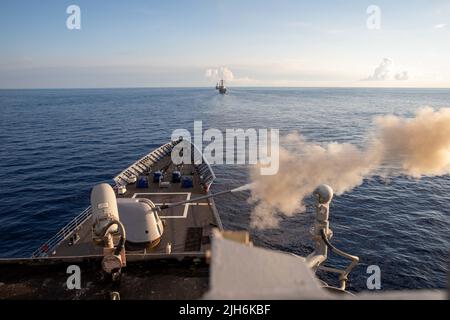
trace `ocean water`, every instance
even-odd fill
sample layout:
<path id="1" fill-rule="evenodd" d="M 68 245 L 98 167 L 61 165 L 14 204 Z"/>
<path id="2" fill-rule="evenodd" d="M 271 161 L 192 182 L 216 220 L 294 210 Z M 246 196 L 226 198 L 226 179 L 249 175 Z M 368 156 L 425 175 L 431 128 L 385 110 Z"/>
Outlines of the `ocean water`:
<path id="1" fill-rule="evenodd" d="M 0 258 L 27 256 L 89 205 L 89 194 L 93 185 L 110 179 L 141 156 L 169 140 L 173 130 L 181 128 L 193 131 L 194 120 L 203 120 L 203 128 L 279 128 L 282 134 L 296 130 L 311 140 L 322 143 L 333 141 L 362 144 L 365 132 L 370 129 L 373 117 L 390 113 L 411 116 L 418 107 L 450 107 L 450 90 L 422 89 L 258 89 L 232 88 L 229 95 L 219 96 L 214 89 L 118 89 L 86 90 L 0 90 Z M 355 291 L 366 290 L 367 266 L 378 265 L 381 269 L 382 289 L 445 288 L 447 282 L 450 235 L 450 175 L 419 180 L 397 177 L 387 180 L 376 177 L 368 179 L 358 188 L 334 199 L 331 208 L 331 227 L 334 232 L 333 242 L 337 247 L 360 257 L 361 261 L 351 274 L 349 288 Z M 313 209 L 309 199 L 307 212 L 283 220 L 278 230 L 249 230 L 256 245 L 303 255 L 313 251 L 309 233 L 313 220 Z M 249 229 L 251 206 L 247 201 L 248 193 L 217 198 L 216 203 L 226 228 L 236 230 Z M 213 166 L 218 178 L 212 190 L 218 191 L 248 183 L 248 166 Z M 332 257 L 328 264 L 344 265 L 345 261 Z M 320 275 L 330 282 L 336 282 L 334 276 Z"/>

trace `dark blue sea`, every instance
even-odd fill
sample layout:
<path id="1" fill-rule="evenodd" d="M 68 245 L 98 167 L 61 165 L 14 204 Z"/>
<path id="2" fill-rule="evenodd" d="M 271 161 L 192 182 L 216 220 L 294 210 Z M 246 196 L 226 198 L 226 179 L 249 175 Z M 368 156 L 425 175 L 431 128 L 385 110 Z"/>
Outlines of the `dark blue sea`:
<path id="1" fill-rule="evenodd" d="M 411 117 L 419 106 L 450 107 L 450 90 L 424 89 L 233 89 L 228 96 L 219 96 L 214 89 L 146 89 L 46 90 L 0 90 L 0 257 L 25 257 L 89 205 L 90 190 L 97 183 L 111 180 L 116 174 L 143 155 L 169 140 L 173 130 L 181 128 L 193 131 L 194 120 L 203 120 L 203 128 L 279 128 L 282 134 L 297 130 L 309 139 L 321 143 L 333 141 L 362 144 L 365 132 L 370 128 L 374 116 L 392 113 Z M 350 289 L 357 291 L 366 289 L 367 265 L 378 265 L 381 269 L 382 289 L 445 288 L 447 283 L 450 235 L 450 176 L 416 180 L 405 177 L 394 177 L 389 180 L 373 177 L 351 192 L 335 198 L 331 207 L 331 226 L 334 232 L 333 243 L 345 251 L 360 256 L 361 262 L 351 274 Z M 313 219 L 313 208 L 309 205 L 306 213 L 282 221 L 280 229 L 260 231 L 250 230 L 255 245 L 306 255 L 313 251 L 309 234 Z M 236 230 L 249 228 L 251 206 L 247 201 L 248 193 L 217 199 L 216 203 L 226 228 Z M 212 190 L 218 191 L 248 183 L 248 166 L 214 166 L 218 178 Z M 333 257 L 329 263 L 341 265 L 345 262 Z M 336 278 L 323 276 L 332 282 Z"/>

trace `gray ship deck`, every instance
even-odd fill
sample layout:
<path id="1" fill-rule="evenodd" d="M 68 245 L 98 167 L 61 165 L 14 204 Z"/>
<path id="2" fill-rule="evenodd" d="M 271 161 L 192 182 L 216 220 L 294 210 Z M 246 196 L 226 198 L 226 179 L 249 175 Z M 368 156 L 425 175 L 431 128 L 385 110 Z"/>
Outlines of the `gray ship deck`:
<path id="1" fill-rule="evenodd" d="M 208 290 L 209 270 L 206 253 L 209 248 L 213 228 L 223 228 L 213 199 L 199 201 L 161 211 L 159 215 L 164 224 L 164 231 L 159 245 L 152 249 L 137 251 L 126 250 L 127 265 L 122 270 L 121 281 L 112 282 L 102 270 L 103 247 L 93 245 L 91 208 L 88 208 L 34 252 L 31 259 L 0 259 L 0 299 L 109 299 L 112 291 L 119 291 L 122 299 L 198 299 Z M 207 162 L 197 165 L 185 164 L 178 168 L 171 162 L 171 151 L 180 141 L 166 144 L 146 155 L 114 178 L 116 188 L 126 186 L 127 190 L 125 194 L 116 196 L 119 198 L 148 198 L 158 205 L 174 203 L 208 195 L 215 176 Z M 83 273 L 82 290 L 68 290 L 66 284 L 67 276 L 67 267 L 74 264 L 79 266 Z M 177 169 L 185 176 L 192 176 L 193 184 L 192 188 L 182 188 L 181 183 L 172 183 L 172 172 Z M 153 183 L 153 173 L 160 170 L 165 170 L 164 180 L 171 184 L 163 188 L 157 183 Z M 132 176 L 141 177 L 146 176 L 148 180 L 148 188 L 137 188 L 136 183 L 127 183 Z M 167 243 L 171 243 L 171 252 L 166 251 Z"/>
<path id="2" fill-rule="evenodd" d="M 124 195 L 118 195 L 117 198 L 148 198 L 157 205 L 168 204 L 197 198 L 209 194 L 208 188 L 215 177 L 209 165 L 204 163 L 200 165 L 186 164 L 178 168 L 172 163 L 170 151 L 176 143 L 170 143 L 154 151 L 130 167 L 114 179 L 118 185 L 126 185 L 127 191 Z M 210 236 L 213 228 L 222 228 L 221 223 L 213 199 L 190 203 L 182 206 L 160 211 L 160 217 L 164 224 L 164 232 L 159 245 L 149 250 L 133 251 L 127 251 L 127 254 L 161 255 L 166 253 L 166 246 L 170 242 L 172 254 L 195 253 L 204 253 L 210 248 Z M 84 221 L 65 234 L 61 241 L 51 247 L 44 245 L 46 253 L 35 255 L 36 258 L 44 256 L 57 257 L 97 256 L 102 254 L 103 247 L 93 245 L 92 237 L 92 219 L 89 215 Z M 193 180 L 193 188 L 182 188 L 181 183 L 171 183 L 172 173 L 177 169 L 181 171 L 182 176 L 190 176 Z M 146 176 L 148 180 L 148 188 L 138 188 L 136 183 L 131 184 L 126 182 L 126 178 L 130 176 L 130 171 L 134 175 L 141 177 Z M 164 170 L 164 181 L 170 182 L 170 186 L 163 188 L 157 183 L 153 183 L 153 172 Z"/>

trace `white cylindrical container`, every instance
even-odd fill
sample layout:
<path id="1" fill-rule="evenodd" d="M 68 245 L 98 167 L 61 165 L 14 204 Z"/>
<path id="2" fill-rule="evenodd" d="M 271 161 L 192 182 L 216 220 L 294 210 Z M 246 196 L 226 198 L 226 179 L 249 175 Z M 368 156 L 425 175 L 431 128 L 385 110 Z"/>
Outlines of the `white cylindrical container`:
<path id="1" fill-rule="evenodd" d="M 94 232 L 96 237 L 103 237 L 105 233 L 105 227 L 111 222 L 115 220 L 120 222 L 119 215 L 116 197 L 113 189 L 110 185 L 106 184 L 101 184 L 94 187 L 91 193 L 91 204 L 93 216 Z M 107 230 L 110 232 L 117 232 L 117 225 L 113 225 Z"/>

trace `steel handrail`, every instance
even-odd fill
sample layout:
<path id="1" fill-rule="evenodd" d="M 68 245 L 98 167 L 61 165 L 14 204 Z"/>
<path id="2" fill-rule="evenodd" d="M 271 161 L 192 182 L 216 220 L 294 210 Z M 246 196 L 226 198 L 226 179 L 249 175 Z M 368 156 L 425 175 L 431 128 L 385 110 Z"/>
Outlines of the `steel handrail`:
<path id="1" fill-rule="evenodd" d="M 73 232 L 75 230 L 82 225 L 85 221 L 91 217 L 92 213 L 91 207 L 87 207 L 82 213 L 77 216 L 65 226 L 56 234 L 48 240 L 32 253 L 32 258 L 43 257 L 47 256 L 49 252 L 52 252 L 60 243 L 68 238 Z"/>

